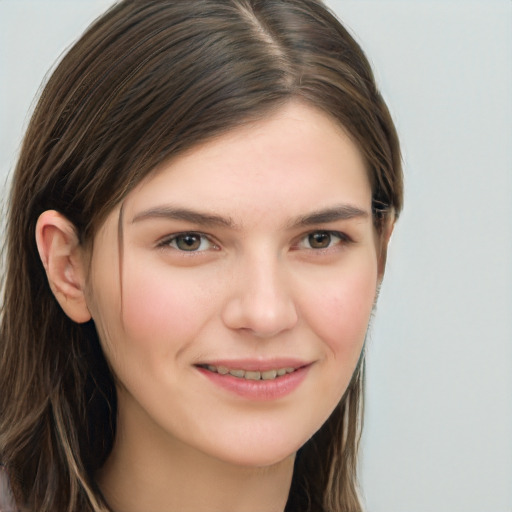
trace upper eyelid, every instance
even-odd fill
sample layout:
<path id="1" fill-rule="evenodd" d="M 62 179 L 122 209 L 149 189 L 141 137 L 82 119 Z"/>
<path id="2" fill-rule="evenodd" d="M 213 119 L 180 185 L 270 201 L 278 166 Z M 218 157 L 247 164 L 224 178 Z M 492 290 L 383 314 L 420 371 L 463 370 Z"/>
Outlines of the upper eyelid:
<path id="1" fill-rule="evenodd" d="M 300 235 L 295 239 L 301 240 L 313 234 L 318 233 L 327 233 L 337 237 L 344 241 L 353 241 L 352 237 L 346 233 L 341 231 L 330 229 L 323 229 L 319 228 L 319 229 L 310 230 Z"/>
<path id="2" fill-rule="evenodd" d="M 212 244 L 216 246 L 220 245 L 214 240 L 212 236 L 202 232 L 193 230 L 185 230 L 187 231 L 182 231 L 166 235 L 158 239 L 155 246 L 161 246 L 168 245 L 174 240 L 180 236 L 189 235 L 196 235 L 204 238 L 208 240 Z"/>
<path id="3" fill-rule="evenodd" d="M 295 241 L 292 245 L 292 249 L 293 247 L 301 249 L 311 250 L 317 253 L 322 253 L 322 251 L 327 251 L 331 250 L 338 245 L 345 246 L 354 243 L 354 239 L 347 234 L 343 232 L 335 230 L 323 229 L 315 229 L 302 234 L 294 239 Z M 339 238 L 339 243 L 323 248 L 309 248 L 307 247 L 303 248 L 299 247 L 308 237 L 315 233 L 327 233 L 338 238 Z"/>
<path id="4" fill-rule="evenodd" d="M 168 245 L 174 240 L 180 236 L 187 235 L 195 235 L 203 237 L 216 247 L 221 247 L 221 245 L 212 235 L 196 230 L 184 230 L 166 235 L 158 239 L 155 245 L 160 247 L 163 246 Z M 350 243 L 354 242 L 353 238 L 346 233 L 338 230 L 317 228 L 317 229 L 308 230 L 295 237 L 291 245 L 296 246 L 302 241 L 312 234 L 322 232 L 328 233 L 337 237 L 343 242 Z M 317 251 L 322 249 L 316 249 Z"/>

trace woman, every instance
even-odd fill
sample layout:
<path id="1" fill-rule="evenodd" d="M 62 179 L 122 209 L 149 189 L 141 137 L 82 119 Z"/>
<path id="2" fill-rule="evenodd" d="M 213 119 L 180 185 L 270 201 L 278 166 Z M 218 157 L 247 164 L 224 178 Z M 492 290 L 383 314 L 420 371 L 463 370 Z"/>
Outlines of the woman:
<path id="1" fill-rule="evenodd" d="M 63 59 L 47 84 L 29 126 L 14 177 L 8 222 L 7 261 L 1 334 L 0 401 L 0 455 L 19 509 L 35 511 L 283 511 L 361 511 L 356 485 L 356 457 L 361 425 L 365 335 L 384 270 L 387 243 L 403 201 L 399 148 L 394 126 L 361 49 L 322 4 L 314 0 L 191 0 L 179 1 L 120 2 L 97 21 Z"/>

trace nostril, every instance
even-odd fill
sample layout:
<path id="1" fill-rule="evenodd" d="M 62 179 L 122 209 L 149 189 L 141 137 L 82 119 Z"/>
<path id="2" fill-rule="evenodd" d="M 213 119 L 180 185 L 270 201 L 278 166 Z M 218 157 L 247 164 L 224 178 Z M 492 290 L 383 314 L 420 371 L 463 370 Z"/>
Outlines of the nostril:
<path id="1" fill-rule="evenodd" d="M 255 336 L 264 338 L 276 336 L 279 332 L 290 330 L 297 323 L 298 317 L 296 309 L 292 301 L 282 302 L 278 303 L 271 301 L 257 303 L 253 301 L 232 300 L 225 308 L 222 316 L 226 326 L 232 329 L 242 330 Z"/>
<path id="2" fill-rule="evenodd" d="M 229 295 L 223 308 L 222 318 L 227 328 L 240 330 L 258 337 L 266 338 L 275 336 L 281 332 L 291 329 L 297 323 L 298 317 L 294 297 L 290 290 L 286 269 L 281 267 L 279 260 L 275 258 L 274 253 L 260 251 L 256 253 L 252 252 L 238 261 L 239 267 L 232 277 L 229 290 Z"/>

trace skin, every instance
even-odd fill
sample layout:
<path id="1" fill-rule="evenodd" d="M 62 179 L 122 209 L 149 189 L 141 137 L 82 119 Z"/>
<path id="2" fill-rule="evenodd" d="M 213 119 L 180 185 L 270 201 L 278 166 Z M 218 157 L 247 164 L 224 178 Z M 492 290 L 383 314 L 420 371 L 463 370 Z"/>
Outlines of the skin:
<path id="1" fill-rule="evenodd" d="M 93 255 L 84 254 L 68 221 L 56 212 L 44 212 L 37 226 L 37 243 L 53 290 L 66 313 L 77 322 L 94 318 L 104 350 L 117 380 L 119 411 L 118 430 L 112 453 L 97 479 L 111 507 L 122 512 L 163 511 L 277 512 L 284 509 L 292 475 L 294 454 L 323 424 L 345 392 L 358 360 L 383 271 L 388 234 L 378 237 L 371 216 L 371 188 L 361 153 L 344 131 L 327 115 L 303 103 L 292 102 L 264 120 L 235 129 L 160 166 L 128 195 L 122 206 L 112 211 L 95 237 Z M 292 356 L 308 365 L 305 377 L 291 393 L 273 400 L 252 400 L 238 396 L 212 382 L 196 366 L 205 362 L 245 359 L 265 361 Z M 215 224 L 210 219 L 168 215 L 178 209 L 223 218 Z M 121 215 L 123 251 L 119 252 L 118 224 Z M 319 212 L 330 212 L 329 216 L 311 218 Z"/>

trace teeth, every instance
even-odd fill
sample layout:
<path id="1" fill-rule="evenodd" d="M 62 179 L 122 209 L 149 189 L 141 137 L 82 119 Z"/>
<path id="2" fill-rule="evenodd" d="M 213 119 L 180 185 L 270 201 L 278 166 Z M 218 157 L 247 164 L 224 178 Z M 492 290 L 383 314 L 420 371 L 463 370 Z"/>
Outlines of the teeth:
<path id="1" fill-rule="evenodd" d="M 261 378 L 264 380 L 271 380 L 276 378 L 277 374 L 277 370 L 271 370 L 267 371 L 261 372 Z"/>
<path id="2" fill-rule="evenodd" d="M 229 374 L 238 378 L 244 378 L 248 380 L 272 380 L 290 373 L 294 372 L 296 368 L 290 367 L 261 371 L 253 371 L 238 369 L 232 369 L 222 366 L 206 365 L 206 368 L 210 371 L 225 375 Z"/>

